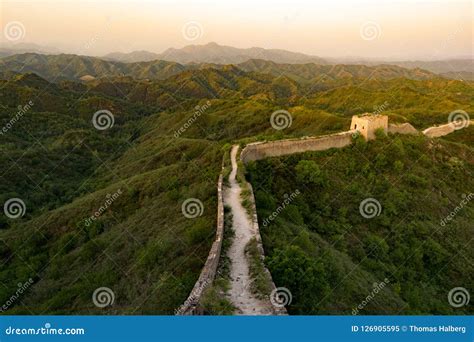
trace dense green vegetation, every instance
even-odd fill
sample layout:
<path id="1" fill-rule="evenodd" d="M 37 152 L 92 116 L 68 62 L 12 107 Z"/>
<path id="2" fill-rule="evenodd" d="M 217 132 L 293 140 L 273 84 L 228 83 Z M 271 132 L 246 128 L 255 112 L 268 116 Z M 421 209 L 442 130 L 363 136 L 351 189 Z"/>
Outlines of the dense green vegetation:
<path id="1" fill-rule="evenodd" d="M 255 191 L 258 213 L 265 250 L 268 254 L 267 263 L 277 286 L 287 287 L 293 293 L 293 303 L 288 307 L 291 314 L 349 314 L 372 293 L 374 285 L 388 279 L 388 284 L 358 313 L 365 314 L 464 314 L 473 312 L 473 304 L 455 310 L 446 299 L 450 289 L 457 286 L 472 287 L 474 249 L 472 244 L 474 211 L 472 205 L 464 206 L 448 224 L 442 225 L 440 221 L 456 208 L 474 186 L 474 151 L 464 145 L 412 136 L 385 136 L 379 133 L 379 138 L 369 144 L 358 138 L 352 146 L 339 150 L 299 154 L 263 160 L 247 165 L 248 175 Z M 381 205 L 380 215 L 372 218 L 363 217 L 358 208 L 365 198 L 375 198 Z M 301 192 L 274 220 L 263 221 L 273 213 L 289 193 Z"/>
<path id="2" fill-rule="evenodd" d="M 111 77 L 124 75 L 139 78 L 151 78 L 162 79 L 183 71 L 185 67 L 177 63 L 162 61 L 158 61 L 135 63 L 126 63 L 107 61 L 94 57 L 65 54 L 55 55 L 45 55 L 34 53 L 26 53 L 7 57 L 0 59 L 0 70 L 25 73 L 32 72 L 50 81 L 73 80 L 79 80 L 80 77 L 88 75 L 95 77 Z"/>
<path id="3" fill-rule="evenodd" d="M 272 68 L 288 68 L 288 75 L 279 77 L 262 62 L 249 62 L 247 67 L 202 65 L 183 69 L 175 63 L 162 62 L 132 63 L 108 62 L 89 57 L 25 55 L 0 59 L 0 114 L 0 204 L 13 197 L 21 198 L 26 204 L 26 214 L 17 220 L 0 215 L 0 302 L 4 303 L 16 292 L 18 284 L 33 278 L 34 283 L 6 312 L 12 314 L 46 313 L 51 314 L 171 314 L 186 299 L 204 264 L 215 233 L 216 183 L 224 152 L 229 150 L 230 143 L 324 134 L 348 129 L 351 115 L 383 108 L 393 121 L 409 121 L 419 128 L 446 122 L 449 112 L 460 108 L 472 113 L 474 101 L 471 83 L 448 80 L 395 68 L 335 68 L 327 81 L 316 81 L 318 72 L 329 73 L 327 69 L 314 66 L 294 68 L 272 64 Z M 271 255 L 269 264 L 277 279 L 296 279 L 290 288 L 301 287 L 291 312 L 331 312 L 348 307 L 351 294 L 338 290 L 321 310 L 308 309 L 358 260 L 344 250 L 329 247 L 333 240 L 346 247 L 354 242 L 342 237 L 349 212 L 339 211 L 340 206 L 324 210 L 329 232 L 323 233 L 305 220 L 292 222 L 286 229 L 297 229 L 299 244 L 287 243 L 285 232 L 278 243 L 268 230 L 264 230 L 265 244 Z M 350 163 L 350 174 L 363 174 L 367 182 L 373 182 L 370 166 L 358 169 L 366 156 L 387 168 L 384 174 L 404 174 L 414 162 L 410 154 L 427 147 L 430 143 L 413 139 L 394 144 L 391 140 L 357 147 L 368 150 Z M 294 165 L 297 177 L 286 177 L 287 183 L 311 181 L 305 187 L 343 193 L 345 157 L 340 158 L 340 183 L 318 159 L 330 154 L 313 155 L 315 163 Z M 458 131 L 448 138 L 454 142 L 438 145 L 451 153 L 451 159 L 442 161 L 439 167 L 471 172 L 466 144 L 472 146 L 472 131 L 469 127 L 469 136 Z M 392 290 L 393 280 L 381 305 L 404 307 L 408 302 L 415 310 L 428 311 L 407 297 L 417 297 L 414 289 L 403 289 L 403 295 Z M 362 273 L 355 271 L 359 285 L 380 279 L 393 264 L 375 262 Z M 406 155 L 399 156 L 391 171 L 389 158 L 375 157 L 376 144 L 403 145 Z M 90 296 L 100 286 L 110 287 L 115 293 L 114 305 L 101 309 L 94 306 Z M 274 131 L 269 122 L 271 112 L 284 108 L 293 116 L 293 125 L 282 131 Z M 114 127 L 101 131 L 95 129 L 91 121 L 94 113 L 103 109 L 111 110 L 115 120 Z M 433 210 L 417 214 L 428 220 L 438 219 L 456 201 L 458 188 L 453 188 L 448 200 L 429 204 L 440 210 L 436 217 Z M 203 215 L 193 219 L 187 218 L 181 213 L 181 205 L 187 198 L 196 198 L 203 202 Z M 427 193 L 436 177 L 431 168 L 434 163 L 428 163 L 426 174 L 415 174 L 408 180 Z M 226 313 L 231 309 L 221 296 L 224 280 L 212 299 L 219 301 L 205 309 L 210 313 Z M 120 195 L 92 224 L 86 224 L 88 218 L 101 208 L 108 199 L 120 190 Z M 271 196 L 277 204 L 282 193 L 268 184 L 258 189 L 259 218 L 263 209 L 261 189 L 272 189 Z M 76 82 L 78 77 L 92 70 L 99 76 L 108 76 L 88 82 Z M 307 251 L 314 243 L 329 252 L 319 259 Z M 398 214 L 405 213 L 407 207 L 403 200 L 392 205 Z M 297 273 L 301 268 L 285 268 L 284 264 L 305 266 L 306 276 Z M 27 105 L 33 103 L 25 113 L 17 117 L 18 107 Z M 408 203 L 419 208 L 420 197 L 410 197 Z M 263 164 L 258 164 L 251 177 L 263 177 L 259 171 Z M 309 300 L 298 310 L 300 295 Z M 379 76 L 371 80 L 362 79 L 372 72 Z M 322 268 L 331 275 L 324 278 L 318 276 Z M 36 72 L 54 83 L 27 72 Z M 339 237 L 327 233 L 341 230 Z M 348 209 L 356 205 L 354 196 Z M 436 239 L 443 249 L 452 251 Z M 433 291 L 439 292 L 440 280 Z M 358 295 L 367 293 L 363 286 Z"/>
<path id="4" fill-rule="evenodd" d="M 109 99 L 86 94 L 82 97 L 78 94 L 60 89 L 34 75 L 21 75 L 12 83 L 3 82 L 2 103 L 6 108 L 0 110 L 0 120 L 1 126 L 8 128 L 1 136 L 1 151 L 0 160 L 2 167 L 2 181 L 0 185 L 0 199 L 2 203 L 8 198 L 20 196 L 27 199 L 28 217 L 40 211 L 46 211 L 71 201 L 76 197 L 95 189 L 95 185 L 89 179 L 104 161 L 115 159 L 134 143 L 135 136 L 141 130 L 135 119 L 144 117 L 149 110 L 139 105 L 131 105 L 120 99 Z M 112 131 L 99 131 L 94 128 L 91 120 L 95 111 L 106 107 L 114 113 L 115 123 Z M 20 112 L 15 103 L 23 107 L 27 105 L 29 109 Z M 45 95 L 44 89 L 49 86 L 53 88 Z M 7 126 L 12 118 L 16 118 L 11 127 Z"/>
<path id="5" fill-rule="evenodd" d="M 235 233 L 232 227 L 232 222 L 233 218 L 230 208 L 226 206 L 224 209 L 224 233 L 219 264 L 216 277 L 212 285 L 206 289 L 200 304 L 202 311 L 207 315 L 230 315 L 235 312 L 235 308 L 231 302 L 226 296 L 226 294 L 230 288 L 230 273 L 231 261 L 227 254 L 230 247 L 235 236 Z"/>
<path id="6" fill-rule="evenodd" d="M 464 144 L 474 148 L 474 124 L 470 123 L 472 124 L 463 129 L 456 131 L 449 135 L 444 137 L 445 140 L 447 140 L 455 142 Z"/>
<path id="7" fill-rule="evenodd" d="M 200 139 L 176 139 L 170 134 L 155 135 L 151 123 L 161 117 L 142 106 L 128 104 L 122 99 L 65 90 L 51 84 L 50 100 L 43 94 L 44 88 L 36 84 L 39 79 L 27 74 L 12 82 L 3 82 L 2 127 L 16 114 L 16 103 L 26 104 L 31 98 L 34 104 L 1 138 L 2 204 L 10 197 L 19 197 L 26 203 L 26 215 L 20 219 L 10 219 L 1 213 L 0 254 L 2 260 L 0 300 L 3 304 L 17 289 L 17 284 L 33 278 L 35 283 L 8 312 L 13 313 L 172 313 L 186 298 L 196 279 L 205 260 L 215 232 L 215 185 L 223 152 L 217 143 Z M 96 308 L 91 299 L 93 291 L 100 286 L 107 286 L 115 292 L 115 304 L 105 309 Z M 100 132 L 91 123 L 92 113 L 105 107 L 115 114 L 115 126 Z M 192 219 L 182 216 L 181 205 L 185 199 L 192 197 L 202 200 L 204 209 L 202 216 Z M 100 208 L 110 196 L 120 190 L 121 194 L 97 220 L 87 226 L 86 220 Z"/>
<path id="8" fill-rule="evenodd" d="M 252 281 L 251 290 L 257 297 L 262 298 L 267 298 L 271 293 L 271 283 L 265 271 L 260 252 L 258 248 L 258 244 L 256 239 L 252 238 L 247 244 L 245 248 L 246 257 L 248 258 L 249 262 L 249 270 Z"/>
<path id="9" fill-rule="evenodd" d="M 300 64 L 284 64 L 263 60 L 250 60 L 237 66 L 246 71 L 253 71 L 271 74 L 277 76 L 284 75 L 296 81 L 303 83 L 321 84 L 334 82 L 342 84 L 349 81 L 357 82 L 363 79 L 380 80 L 384 80 L 402 77 L 412 79 L 429 79 L 437 76 L 425 70 L 417 68 L 411 69 L 407 69 L 392 65 L 379 65 L 370 67 L 363 65 L 346 65 L 342 64 L 334 65 L 312 64 L 314 63 Z"/>

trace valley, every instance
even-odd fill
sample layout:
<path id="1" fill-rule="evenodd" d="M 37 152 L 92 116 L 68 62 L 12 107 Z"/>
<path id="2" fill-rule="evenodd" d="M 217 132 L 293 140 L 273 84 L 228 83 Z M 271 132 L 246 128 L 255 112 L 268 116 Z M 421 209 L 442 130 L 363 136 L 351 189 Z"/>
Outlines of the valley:
<path id="1" fill-rule="evenodd" d="M 127 63 L 73 55 L 43 55 L 30 53 L 0 58 L 0 126 L 7 128 L 0 137 L 1 202 L 20 197 L 27 207 L 22 218 L 0 217 L 1 299 L 6 302 L 18 285 L 32 278 L 33 286 L 8 310 L 8 314 L 172 314 L 185 301 L 198 278 L 214 239 L 217 202 L 215 186 L 221 170 L 222 156 L 229 153 L 233 145 L 328 134 L 348 129 L 352 115 L 383 112 L 394 123 L 408 122 L 419 130 L 447 122 L 449 113 L 459 109 L 472 114 L 474 105 L 473 82 L 444 78 L 430 71 L 391 66 L 287 64 L 252 59 L 235 65 L 184 64 L 162 61 Z M 343 149 L 276 157 L 247 164 L 246 178 L 253 185 L 266 263 L 276 285 L 291 289 L 294 301 L 287 307 L 289 314 L 350 314 L 355 305 L 353 298 L 363 299 L 371 290 L 373 283 L 388 278 L 390 282 L 377 300 L 363 310 L 368 314 L 453 314 L 444 298 L 447 289 L 469 281 L 467 269 L 472 262 L 472 210 L 469 206 L 446 231 L 435 226 L 473 185 L 473 126 L 438 139 L 389 135 L 368 143 L 358 140 Z M 253 298 L 242 275 L 242 245 L 248 241 L 236 230 L 233 243 L 241 243 L 238 252 L 230 246 L 231 301 L 237 307 Z M 241 204 L 234 168 L 226 198 L 234 218 L 247 228 L 249 223 Z M 379 218 L 366 222 L 357 210 L 361 200 L 369 196 L 379 198 L 384 208 Z M 102 285 L 114 290 L 115 305 L 99 309 L 89 299 L 94 290 Z M 302 192 L 288 208 L 266 226 L 262 223 L 285 197 L 298 189 Z M 292 124 L 279 131 L 270 124 L 271 113 L 283 109 L 291 114 Z M 113 125 L 102 131 L 92 123 L 93 114 L 104 109 L 113 114 Z M 196 217 L 183 215 L 183 202 L 196 198 L 201 204 Z M 455 261 L 448 269 L 442 267 L 460 252 L 466 261 Z M 12 122 L 19 107 L 31 103 L 30 108 Z M 100 210 L 111 196 L 115 199 L 105 211 Z M 261 306 L 240 307 L 244 314 Z M 99 210 L 101 214 L 95 221 L 86 220 Z M 239 287 L 246 298 L 233 297 Z M 80 81 L 84 75 L 94 75 L 92 80 Z"/>

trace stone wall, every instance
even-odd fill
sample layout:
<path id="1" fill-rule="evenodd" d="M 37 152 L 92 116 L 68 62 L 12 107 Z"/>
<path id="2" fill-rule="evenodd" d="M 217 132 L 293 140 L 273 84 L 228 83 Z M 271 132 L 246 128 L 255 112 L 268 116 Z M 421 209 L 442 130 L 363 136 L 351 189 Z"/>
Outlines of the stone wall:
<path id="1" fill-rule="evenodd" d="M 247 145 L 243 150 L 241 154 L 241 160 L 245 163 L 251 161 L 263 159 L 268 157 L 272 157 L 304 152 L 309 151 L 321 151 L 333 148 L 341 148 L 351 144 L 353 135 L 357 132 L 354 130 L 317 137 L 311 137 L 299 139 L 290 139 L 274 141 L 252 143 Z"/>
<path id="2" fill-rule="evenodd" d="M 450 124 L 446 124 L 444 125 L 436 126 L 425 129 L 422 133 L 428 137 L 432 138 L 444 136 L 454 132 L 454 125 Z"/>
<path id="3" fill-rule="evenodd" d="M 388 127 L 388 131 L 389 133 L 398 134 L 419 134 L 419 131 L 410 124 L 408 123 L 404 123 L 400 124 L 389 124 Z"/>
<path id="4" fill-rule="evenodd" d="M 428 137 L 432 138 L 444 136 L 454 132 L 456 129 L 455 130 L 455 126 L 452 122 L 447 124 L 438 126 L 435 126 L 425 129 L 422 133 Z M 457 127 L 457 129 L 463 129 L 469 126 L 470 125 L 474 124 L 474 120 L 469 120 L 471 121 L 465 122 L 466 125 L 462 127 Z"/>
<path id="5" fill-rule="evenodd" d="M 257 242 L 257 246 L 260 253 L 261 262 L 263 263 L 266 276 L 269 281 L 271 285 L 271 290 L 276 292 L 276 287 L 273 281 L 270 271 L 266 267 L 264 263 L 265 255 L 259 228 L 258 219 L 255 201 L 255 198 L 251 184 L 247 182 L 248 190 L 249 188 L 250 194 L 249 199 L 251 203 L 251 213 L 252 227 L 255 232 L 255 237 Z M 287 311 L 285 307 L 279 307 L 272 305 L 273 315 L 288 315 Z M 242 151 L 241 156 L 242 157 Z"/>
<path id="6" fill-rule="evenodd" d="M 217 189 L 218 202 L 217 213 L 217 222 L 216 235 L 204 266 L 197 281 L 194 286 L 190 294 L 184 303 L 176 312 L 176 315 L 197 315 L 201 314 L 199 307 L 199 302 L 203 293 L 208 286 L 212 285 L 216 275 L 221 252 L 224 230 L 224 210 L 222 186 L 223 186 L 223 174 L 221 173 L 218 180 Z"/>
<path id="7" fill-rule="evenodd" d="M 344 132 L 316 137 L 309 137 L 298 139 L 289 139 L 274 141 L 267 141 L 248 144 L 243 150 L 241 154 L 241 160 L 245 163 L 266 158 L 310 151 L 321 151 L 333 148 L 342 148 L 352 143 L 352 137 L 356 130 L 350 130 Z M 438 137 L 453 133 L 454 127 L 450 124 L 436 126 L 425 129 L 422 133 L 428 137 Z M 418 130 L 408 123 L 401 124 L 388 124 L 388 133 L 409 134 L 419 134 Z"/>

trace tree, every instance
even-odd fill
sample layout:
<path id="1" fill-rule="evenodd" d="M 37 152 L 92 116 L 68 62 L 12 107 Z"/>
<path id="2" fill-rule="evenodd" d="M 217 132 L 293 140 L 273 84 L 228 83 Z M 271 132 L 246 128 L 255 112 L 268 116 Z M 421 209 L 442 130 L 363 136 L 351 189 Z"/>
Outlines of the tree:
<path id="1" fill-rule="evenodd" d="M 268 266 L 277 285 L 278 286 L 287 288 L 292 294 L 293 299 L 289 309 L 297 313 L 307 313 L 311 311 L 315 312 L 317 303 L 323 299 L 329 288 L 324 268 L 320 261 L 314 259 L 309 256 L 298 246 L 292 245 L 281 250 L 276 249 L 269 261 Z"/>
<path id="2" fill-rule="evenodd" d="M 311 160 L 302 160 L 298 162 L 295 168 L 296 173 L 298 182 L 307 185 L 318 185 L 320 186 L 326 184 L 326 178 L 317 164 L 317 163 Z"/>

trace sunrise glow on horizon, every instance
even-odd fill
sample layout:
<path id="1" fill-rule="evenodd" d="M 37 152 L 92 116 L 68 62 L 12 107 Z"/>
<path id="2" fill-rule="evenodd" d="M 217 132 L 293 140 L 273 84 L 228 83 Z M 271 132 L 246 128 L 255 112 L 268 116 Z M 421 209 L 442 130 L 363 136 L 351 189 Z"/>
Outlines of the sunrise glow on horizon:
<path id="1" fill-rule="evenodd" d="M 55 48 L 63 52 L 100 56 L 114 51 L 127 52 L 138 50 L 146 50 L 159 53 L 171 47 L 179 48 L 191 44 L 205 44 L 210 42 L 242 48 L 257 47 L 283 49 L 317 56 L 409 59 L 417 58 L 428 59 L 472 56 L 472 1 L 370 1 L 355 3 L 347 0 L 329 1 L 195 1 L 13 1 L 6 0 L 0 5 L 2 30 L 9 22 L 20 22 L 24 28 L 24 37 L 16 43 L 31 43 Z M 189 40 L 183 33 L 189 23 L 193 23 L 199 32 Z M 2 45 L 12 44 L 2 36 L 0 41 Z"/>

